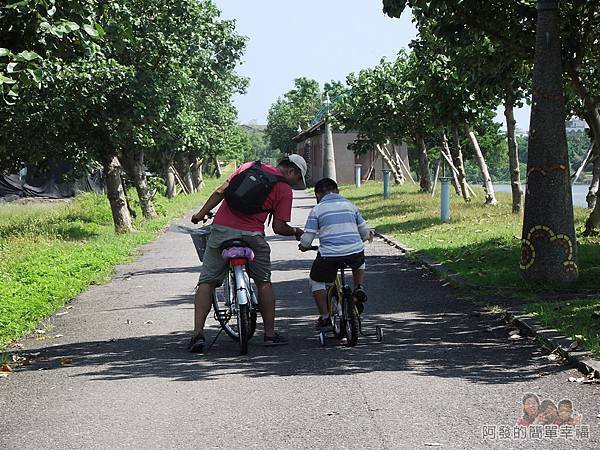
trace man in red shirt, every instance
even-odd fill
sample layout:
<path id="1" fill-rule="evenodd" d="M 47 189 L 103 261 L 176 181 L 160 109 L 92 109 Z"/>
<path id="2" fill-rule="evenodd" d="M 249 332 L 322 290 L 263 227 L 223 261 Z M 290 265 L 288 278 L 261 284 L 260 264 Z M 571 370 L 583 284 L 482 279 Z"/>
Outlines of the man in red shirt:
<path id="1" fill-rule="evenodd" d="M 205 340 L 203 331 L 206 319 L 211 308 L 212 294 L 217 285 L 221 283 L 227 273 L 227 263 L 220 255 L 220 247 L 223 242 L 233 239 L 243 239 L 253 250 L 255 255 L 254 260 L 249 263 L 249 273 L 254 281 L 258 291 L 259 307 L 263 320 L 265 346 L 287 344 L 286 338 L 275 332 L 275 298 L 271 282 L 270 257 L 270 248 L 265 239 L 264 224 L 270 211 L 273 215 L 272 229 L 278 235 L 299 237 L 303 234 L 302 229 L 289 226 L 287 222 L 291 221 L 292 197 L 292 188 L 305 189 L 306 161 L 299 155 L 293 154 L 283 159 L 276 167 L 265 164 L 260 165 L 268 173 L 282 177 L 285 181 L 278 181 L 269 194 L 263 206 L 264 212 L 253 214 L 245 214 L 230 208 L 224 197 L 225 190 L 234 176 L 252 166 L 252 162 L 244 164 L 229 177 L 227 181 L 212 194 L 201 209 L 192 218 L 192 222 L 197 223 L 205 219 L 210 211 L 220 203 L 222 203 L 215 217 L 204 257 L 195 297 L 195 309 L 194 332 L 188 347 L 191 352 L 198 353 L 203 351 Z"/>

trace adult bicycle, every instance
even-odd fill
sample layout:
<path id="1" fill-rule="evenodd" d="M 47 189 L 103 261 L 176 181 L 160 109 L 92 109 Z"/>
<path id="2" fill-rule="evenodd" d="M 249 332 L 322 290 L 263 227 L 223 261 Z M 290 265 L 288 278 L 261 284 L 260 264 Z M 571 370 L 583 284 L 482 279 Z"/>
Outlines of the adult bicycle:
<path id="1" fill-rule="evenodd" d="M 255 335 L 258 312 L 258 301 L 255 289 L 248 274 L 248 263 L 253 260 L 254 254 L 249 245 L 242 239 L 234 239 L 224 242 L 220 247 L 221 255 L 227 262 L 227 274 L 222 284 L 213 291 L 212 302 L 215 320 L 217 320 L 221 327 L 210 346 L 212 346 L 222 331 L 239 343 L 239 350 L 242 355 L 247 354 L 249 340 Z M 200 261 L 202 261 L 211 229 L 211 225 L 199 228 L 187 228 L 187 232 L 191 235 Z"/>

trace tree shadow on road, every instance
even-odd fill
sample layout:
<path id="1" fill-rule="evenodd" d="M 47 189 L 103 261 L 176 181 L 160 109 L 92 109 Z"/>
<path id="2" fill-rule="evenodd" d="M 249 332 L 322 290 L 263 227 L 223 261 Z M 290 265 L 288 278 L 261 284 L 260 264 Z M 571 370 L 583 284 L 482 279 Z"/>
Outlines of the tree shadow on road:
<path id="1" fill-rule="evenodd" d="M 454 291 L 444 286 L 419 265 L 413 264 L 396 255 L 368 258 L 368 284 L 370 296 L 364 316 L 364 331 L 372 331 L 375 323 L 382 325 L 385 331 L 384 342 L 378 343 L 373 337 L 362 337 L 355 348 L 347 348 L 332 338 L 325 347 L 320 347 L 314 327 L 314 308 L 305 279 L 295 279 L 276 283 L 279 301 L 277 325 L 288 333 L 291 342 L 285 347 L 263 348 L 260 329 L 251 343 L 248 356 L 239 356 L 237 343 L 223 335 L 205 355 L 188 354 L 186 346 L 189 334 L 183 331 L 170 333 L 59 345 L 43 349 L 26 370 L 63 370 L 61 358 L 72 358 L 73 365 L 81 368 L 75 376 L 98 380 L 115 380 L 151 377 L 182 381 L 216 380 L 234 374 L 246 377 L 292 377 L 390 372 L 403 372 L 430 377 L 432 382 L 446 378 L 456 378 L 482 384 L 522 383 L 549 373 L 563 371 L 565 367 L 547 361 L 534 343 L 526 339 L 510 341 L 508 331 L 501 320 L 493 316 L 472 315 L 473 305 L 457 299 Z M 191 300 L 188 295 L 166 300 L 173 306 Z M 295 261 L 290 267 L 309 269 L 310 260 Z M 217 330 L 213 323 L 207 334 L 209 343 Z"/>

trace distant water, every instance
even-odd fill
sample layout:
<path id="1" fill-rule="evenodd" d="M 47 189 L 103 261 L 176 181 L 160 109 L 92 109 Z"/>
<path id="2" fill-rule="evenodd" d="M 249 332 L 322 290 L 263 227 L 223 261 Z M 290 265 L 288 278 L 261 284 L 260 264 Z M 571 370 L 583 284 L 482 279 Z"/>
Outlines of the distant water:
<path id="1" fill-rule="evenodd" d="M 583 207 L 587 207 L 586 196 L 588 192 L 589 186 L 587 185 L 572 185 L 573 202 L 574 206 Z M 495 190 L 499 192 L 511 192 L 511 188 L 509 184 L 494 184 Z M 522 188 L 524 191 L 525 187 L 523 184 Z"/>

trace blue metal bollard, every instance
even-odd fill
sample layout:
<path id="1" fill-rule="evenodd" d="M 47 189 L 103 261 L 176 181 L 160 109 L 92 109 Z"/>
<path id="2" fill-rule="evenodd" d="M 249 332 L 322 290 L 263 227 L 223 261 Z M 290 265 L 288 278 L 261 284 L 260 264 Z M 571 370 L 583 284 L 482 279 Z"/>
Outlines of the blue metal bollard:
<path id="1" fill-rule="evenodd" d="M 391 170 L 389 169 L 383 169 L 383 193 L 384 199 L 388 199 L 390 195 L 390 176 Z"/>
<path id="2" fill-rule="evenodd" d="M 450 186 L 451 178 L 447 177 L 440 177 L 441 185 L 441 212 L 440 210 L 441 217 L 441 221 L 444 223 L 449 222 L 450 218 Z"/>
<path id="3" fill-rule="evenodd" d="M 362 187 L 361 186 L 361 171 L 362 165 L 360 164 L 355 164 L 355 186 L 358 188 Z"/>

